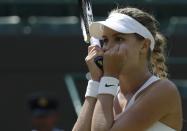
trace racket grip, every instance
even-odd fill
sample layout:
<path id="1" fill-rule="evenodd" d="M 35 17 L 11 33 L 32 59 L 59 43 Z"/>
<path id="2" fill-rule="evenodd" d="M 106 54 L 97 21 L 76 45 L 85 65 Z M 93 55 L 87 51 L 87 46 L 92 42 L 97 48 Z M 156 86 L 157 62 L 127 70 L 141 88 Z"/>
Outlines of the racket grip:
<path id="1" fill-rule="evenodd" d="M 94 61 L 97 66 L 102 70 L 103 70 L 103 57 L 101 56 L 99 56 L 95 58 Z"/>
<path id="2" fill-rule="evenodd" d="M 103 57 L 101 56 L 99 56 L 95 58 L 94 61 L 97 66 L 102 70 L 103 68 Z M 96 45 L 100 47 L 101 47 L 100 42 L 100 40 L 96 38 L 92 37 L 91 37 L 90 41 L 91 45 Z"/>

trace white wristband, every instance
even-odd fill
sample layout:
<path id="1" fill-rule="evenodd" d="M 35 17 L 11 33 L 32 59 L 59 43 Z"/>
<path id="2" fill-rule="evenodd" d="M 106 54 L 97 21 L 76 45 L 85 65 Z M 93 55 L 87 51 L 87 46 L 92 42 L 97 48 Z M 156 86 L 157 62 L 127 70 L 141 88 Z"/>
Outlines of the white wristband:
<path id="1" fill-rule="evenodd" d="M 100 82 L 98 94 L 110 94 L 114 96 L 116 96 L 118 89 L 119 80 L 113 77 L 108 77 L 104 76 L 106 77 L 102 77 Z"/>
<path id="2" fill-rule="evenodd" d="M 92 97 L 97 98 L 99 85 L 99 82 L 91 80 L 89 80 L 88 83 L 86 92 L 85 97 L 89 96 Z"/>

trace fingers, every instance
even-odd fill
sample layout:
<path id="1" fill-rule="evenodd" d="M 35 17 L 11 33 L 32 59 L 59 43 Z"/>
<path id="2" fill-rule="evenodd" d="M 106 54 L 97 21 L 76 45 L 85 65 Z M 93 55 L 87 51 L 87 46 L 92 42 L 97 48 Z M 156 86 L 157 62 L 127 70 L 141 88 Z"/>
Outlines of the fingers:
<path id="1" fill-rule="evenodd" d="M 116 44 L 118 45 L 116 45 L 112 48 L 111 48 L 104 53 L 104 55 L 115 55 L 116 54 L 117 55 L 118 54 L 120 49 L 120 45 Z"/>
<path id="2" fill-rule="evenodd" d="M 101 48 L 99 46 L 95 45 L 90 45 L 88 48 L 88 53 L 93 50 L 101 50 Z"/>
<path id="3" fill-rule="evenodd" d="M 103 56 L 103 52 L 101 48 L 97 46 L 93 45 L 92 45 L 88 47 L 88 54 L 85 60 L 88 61 L 92 60 L 93 62 L 94 58 L 96 58 L 98 56 Z"/>
<path id="4" fill-rule="evenodd" d="M 114 46 L 105 52 L 103 58 L 103 65 L 104 75 L 111 76 L 118 78 L 119 75 L 121 70 L 121 67 L 117 66 L 122 62 L 120 58 L 121 58 L 119 54 L 119 50 L 120 46 L 118 45 L 116 45 Z"/>
<path id="5" fill-rule="evenodd" d="M 88 47 L 88 55 L 92 54 L 93 56 L 93 54 L 98 56 L 102 56 L 103 54 L 103 50 L 98 46 L 92 45 Z"/>
<path id="6" fill-rule="evenodd" d="M 100 47 L 93 45 L 92 45 L 88 47 L 88 54 L 86 58 L 85 59 L 87 65 L 90 73 L 91 75 L 92 80 L 99 81 L 103 74 L 103 71 L 100 69 L 99 68 L 94 61 L 94 59 L 98 56 L 103 56 L 103 51 Z"/>

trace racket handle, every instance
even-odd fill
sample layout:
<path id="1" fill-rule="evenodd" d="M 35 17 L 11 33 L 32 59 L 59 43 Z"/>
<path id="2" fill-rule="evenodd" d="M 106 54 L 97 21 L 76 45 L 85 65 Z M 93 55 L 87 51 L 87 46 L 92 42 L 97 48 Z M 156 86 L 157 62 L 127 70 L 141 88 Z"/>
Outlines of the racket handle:
<path id="1" fill-rule="evenodd" d="M 103 68 L 103 57 L 101 56 L 99 56 L 95 58 L 94 61 L 97 66 L 102 70 Z M 96 45 L 100 47 L 101 47 L 100 42 L 100 40 L 96 38 L 92 37 L 91 36 L 90 41 L 91 45 Z"/>
<path id="2" fill-rule="evenodd" d="M 97 66 L 102 70 L 103 70 L 103 57 L 101 56 L 99 56 L 95 58 L 94 61 Z"/>

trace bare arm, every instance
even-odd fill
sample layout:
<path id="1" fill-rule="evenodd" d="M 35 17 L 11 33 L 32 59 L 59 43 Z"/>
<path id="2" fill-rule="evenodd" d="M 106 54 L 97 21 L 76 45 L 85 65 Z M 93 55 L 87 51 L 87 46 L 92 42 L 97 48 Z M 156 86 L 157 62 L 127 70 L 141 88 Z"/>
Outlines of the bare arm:
<path id="1" fill-rule="evenodd" d="M 92 131 L 108 131 L 112 126 L 114 121 L 113 110 L 113 101 L 114 97 L 111 95 L 105 94 L 101 94 L 103 95 L 99 95 L 98 98 L 94 112 L 92 126 Z"/>
<path id="2" fill-rule="evenodd" d="M 96 97 L 91 97 L 88 95 L 85 99 L 80 115 L 79 115 L 77 120 L 73 128 L 73 131 L 91 131 L 91 128 L 92 118 L 95 106 L 97 99 Z M 102 77 L 103 72 L 97 67 L 94 61 L 94 58 L 98 56 L 102 56 L 102 50 L 97 46 L 92 45 L 88 47 L 88 54 L 85 60 L 89 69 L 89 71 L 91 75 L 92 80 L 95 81 L 99 82 L 101 77 Z"/>
<path id="3" fill-rule="evenodd" d="M 82 108 L 81 112 L 74 126 L 72 131 L 91 131 L 91 125 L 92 117 L 96 101 L 96 98 L 90 97 L 86 97 L 85 101 Z"/>

